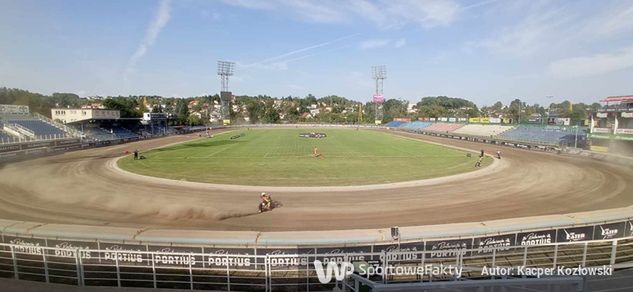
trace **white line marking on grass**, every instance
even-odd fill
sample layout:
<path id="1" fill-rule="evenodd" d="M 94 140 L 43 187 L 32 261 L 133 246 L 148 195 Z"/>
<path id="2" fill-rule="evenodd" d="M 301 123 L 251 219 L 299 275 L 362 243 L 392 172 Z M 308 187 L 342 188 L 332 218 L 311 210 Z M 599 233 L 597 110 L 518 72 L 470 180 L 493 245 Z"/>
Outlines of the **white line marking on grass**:
<path id="1" fill-rule="evenodd" d="M 229 149 L 228 147 L 211 153 L 210 154 L 205 156 L 205 158 L 209 158 L 221 152 L 228 150 Z"/>

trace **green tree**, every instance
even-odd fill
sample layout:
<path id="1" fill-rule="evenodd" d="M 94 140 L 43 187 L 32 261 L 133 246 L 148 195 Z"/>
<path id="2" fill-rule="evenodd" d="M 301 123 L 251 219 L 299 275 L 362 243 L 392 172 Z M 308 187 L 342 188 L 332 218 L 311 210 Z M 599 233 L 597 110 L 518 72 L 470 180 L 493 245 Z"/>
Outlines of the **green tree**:
<path id="1" fill-rule="evenodd" d="M 141 117 L 142 113 L 137 109 L 139 105 L 135 98 L 118 96 L 119 97 L 112 97 L 108 98 L 103 102 L 103 106 L 108 109 L 119 110 L 122 118 L 126 118 Z"/>
<path id="2" fill-rule="evenodd" d="M 175 112 L 175 117 L 178 124 L 186 124 L 189 116 L 189 111 L 187 102 L 183 99 L 179 99 L 176 103 Z"/>

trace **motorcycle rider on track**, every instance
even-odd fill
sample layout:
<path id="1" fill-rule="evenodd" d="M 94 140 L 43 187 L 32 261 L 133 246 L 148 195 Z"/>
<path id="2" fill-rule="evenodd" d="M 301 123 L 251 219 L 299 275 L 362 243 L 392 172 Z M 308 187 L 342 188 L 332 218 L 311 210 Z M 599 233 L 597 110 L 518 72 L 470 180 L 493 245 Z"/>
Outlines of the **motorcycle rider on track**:
<path id="1" fill-rule="evenodd" d="M 263 210 L 269 210 L 271 209 L 272 201 L 271 196 L 264 192 L 262 192 L 261 195 L 262 202 L 260 206 L 261 206 L 260 210 L 258 211 L 263 212 Z"/>

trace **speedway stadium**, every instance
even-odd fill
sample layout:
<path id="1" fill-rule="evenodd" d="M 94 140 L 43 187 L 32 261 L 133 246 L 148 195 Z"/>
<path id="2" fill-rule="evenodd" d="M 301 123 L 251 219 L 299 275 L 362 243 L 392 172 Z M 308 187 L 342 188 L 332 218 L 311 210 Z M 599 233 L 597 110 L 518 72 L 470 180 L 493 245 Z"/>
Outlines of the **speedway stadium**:
<path id="1" fill-rule="evenodd" d="M 360 292 L 367 286 L 376 291 L 417 289 L 423 285 L 453 285 L 463 290 L 495 286 L 495 277 L 483 275 L 480 268 L 521 266 L 536 268 L 608 266 L 617 270 L 630 268 L 633 262 L 633 159 L 622 156 L 574 149 L 562 149 L 555 143 L 547 143 L 553 134 L 514 126 L 429 122 L 394 123 L 381 126 L 317 125 L 258 125 L 218 127 L 210 131 L 195 129 L 151 139 L 123 138 L 116 141 L 87 143 L 77 138 L 74 131 L 40 116 L 4 116 L 5 134 L 30 134 L 30 141 L 0 145 L 3 162 L 0 171 L 0 222 L 3 248 L 0 252 L 0 277 L 81 286 L 107 286 L 242 291 L 319 291 L 335 289 Z M 313 261 L 364 263 L 378 267 L 413 267 L 431 265 L 456 265 L 464 268 L 462 275 L 405 275 L 385 273 L 366 278 L 357 275 L 325 284 L 318 280 Z M 583 278 L 573 274 L 557 278 L 503 277 L 498 283 L 566 289 L 584 285 Z M 257 213 L 260 192 L 270 193 L 281 206 L 269 212 Z M 482 150 L 486 154 L 481 168 L 473 167 Z M 139 148 L 144 159 L 134 160 L 131 153 Z M 318 138 L 303 137 L 302 133 L 324 133 Z M 317 158 L 310 154 L 318 146 L 323 157 Z M 371 142 L 393 146 L 370 147 Z M 43 138 L 51 131 L 60 136 Z M 561 137 L 573 132 L 556 132 Z"/>

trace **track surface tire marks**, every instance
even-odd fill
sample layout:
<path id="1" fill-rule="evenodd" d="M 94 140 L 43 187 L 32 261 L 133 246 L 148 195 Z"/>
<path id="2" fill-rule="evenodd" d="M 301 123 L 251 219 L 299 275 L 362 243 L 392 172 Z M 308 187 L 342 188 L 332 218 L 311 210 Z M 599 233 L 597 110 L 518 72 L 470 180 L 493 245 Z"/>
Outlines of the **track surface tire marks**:
<path id="1" fill-rule="evenodd" d="M 197 138 L 197 135 L 177 136 L 74 152 L 6 165 L 0 169 L 0 218 L 38 222 L 192 229 L 278 231 L 382 228 L 396 225 L 403 226 L 467 222 L 575 212 L 621 207 L 633 204 L 633 172 L 628 168 L 579 157 L 570 157 L 457 140 L 397 132 L 393 134 L 476 150 L 483 149 L 489 154 L 501 149 L 506 168 L 492 174 L 420 187 L 408 187 L 389 190 L 285 193 L 273 194 L 274 199 L 282 202 L 285 207 L 254 216 L 259 202 L 259 193 L 240 191 L 223 191 L 184 185 L 149 182 L 125 176 L 106 166 L 110 160 L 123 155 L 124 150 L 140 149 L 145 150 Z"/>

